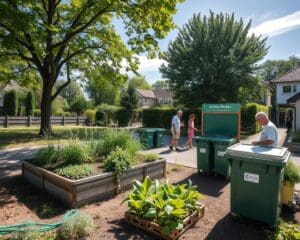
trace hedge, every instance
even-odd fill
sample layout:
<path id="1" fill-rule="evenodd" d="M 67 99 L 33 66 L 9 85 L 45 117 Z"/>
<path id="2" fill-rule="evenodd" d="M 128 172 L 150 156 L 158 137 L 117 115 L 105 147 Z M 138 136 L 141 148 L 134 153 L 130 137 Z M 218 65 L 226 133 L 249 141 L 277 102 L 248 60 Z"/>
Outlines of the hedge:
<path id="1" fill-rule="evenodd" d="M 143 121 L 143 126 L 146 127 L 157 127 L 169 129 L 171 128 L 171 123 L 172 117 L 176 114 L 177 110 L 176 108 L 170 107 L 152 107 L 154 108 L 143 109 L 142 115 Z M 201 123 L 201 110 L 199 109 L 183 109 L 182 121 L 184 122 L 184 129 L 186 129 L 188 124 L 188 118 L 191 113 L 194 113 L 196 116 L 195 123 L 195 127 L 200 129 Z"/>
<path id="2" fill-rule="evenodd" d="M 35 100 L 35 99 L 34 95 L 32 91 L 29 91 L 26 97 L 25 102 L 25 115 L 28 116 L 32 116 L 34 112 Z"/>
<path id="3" fill-rule="evenodd" d="M 6 92 L 4 96 L 3 105 L 3 111 L 4 115 L 13 116 L 17 116 L 18 110 L 18 96 L 16 91 L 15 90 L 11 90 L 7 92 Z"/>
<path id="4" fill-rule="evenodd" d="M 255 125 L 255 129 L 253 126 L 251 133 L 256 133 L 260 131 L 261 130 L 261 126 L 256 122 L 255 116 L 257 112 L 264 112 L 268 114 L 268 110 L 269 110 L 267 106 L 260 105 L 256 103 L 249 103 L 244 105 L 243 105 L 241 109 L 241 122 L 242 128 L 250 128 L 250 127 Z"/>

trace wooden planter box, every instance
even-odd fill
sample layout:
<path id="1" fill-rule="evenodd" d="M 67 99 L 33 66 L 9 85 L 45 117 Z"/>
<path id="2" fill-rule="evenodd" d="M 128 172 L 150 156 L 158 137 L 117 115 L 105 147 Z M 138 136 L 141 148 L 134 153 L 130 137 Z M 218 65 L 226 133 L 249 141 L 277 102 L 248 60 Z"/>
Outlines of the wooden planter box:
<path id="1" fill-rule="evenodd" d="M 23 161 L 22 168 L 22 178 L 36 187 L 47 192 L 67 206 L 72 208 L 76 207 L 99 200 L 102 200 L 116 195 L 118 190 L 116 184 L 116 175 L 111 172 L 88 177 L 78 180 L 71 180 L 44 169 L 36 166 L 27 161 Z M 162 159 L 156 161 L 135 166 L 125 172 L 120 178 L 121 191 L 131 187 L 134 180 L 138 180 L 143 181 L 146 176 L 153 178 L 160 178 L 165 176 L 166 172 L 166 160 Z"/>
<path id="2" fill-rule="evenodd" d="M 288 145 L 288 150 L 291 152 L 300 152 L 300 143 L 296 142 L 289 142 Z"/>
<path id="3" fill-rule="evenodd" d="M 176 230 L 170 233 L 168 236 L 164 235 L 162 230 L 160 226 L 156 223 L 143 219 L 140 218 L 135 215 L 128 212 L 125 213 L 125 221 L 143 230 L 151 233 L 157 236 L 162 239 L 173 240 L 174 240 L 180 237 L 187 229 L 191 227 L 203 216 L 204 216 L 204 212 L 205 206 L 201 205 L 199 209 L 191 214 L 191 215 L 184 219 L 183 224 L 184 225 L 182 230 Z"/>

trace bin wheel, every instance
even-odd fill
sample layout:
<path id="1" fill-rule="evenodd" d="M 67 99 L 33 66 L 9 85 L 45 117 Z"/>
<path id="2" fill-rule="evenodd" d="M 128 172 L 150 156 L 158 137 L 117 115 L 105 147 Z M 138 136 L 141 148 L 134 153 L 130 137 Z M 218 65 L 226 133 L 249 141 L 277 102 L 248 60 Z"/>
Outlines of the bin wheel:
<path id="1" fill-rule="evenodd" d="M 240 215 L 233 212 L 230 212 L 231 219 L 234 221 L 241 221 L 241 216 Z"/>

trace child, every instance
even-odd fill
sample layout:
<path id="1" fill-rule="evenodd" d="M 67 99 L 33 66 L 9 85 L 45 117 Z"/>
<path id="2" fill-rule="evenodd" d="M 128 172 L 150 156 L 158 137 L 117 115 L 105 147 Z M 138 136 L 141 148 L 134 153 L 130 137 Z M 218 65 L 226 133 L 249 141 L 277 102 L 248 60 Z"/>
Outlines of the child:
<path id="1" fill-rule="evenodd" d="M 198 131 L 199 130 L 194 127 L 194 124 L 195 116 L 196 115 L 192 114 L 189 116 L 188 127 L 188 139 L 186 143 L 187 146 L 190 150 L 192 147 L 192 141 L 194 137 L 194 131 Z"/>

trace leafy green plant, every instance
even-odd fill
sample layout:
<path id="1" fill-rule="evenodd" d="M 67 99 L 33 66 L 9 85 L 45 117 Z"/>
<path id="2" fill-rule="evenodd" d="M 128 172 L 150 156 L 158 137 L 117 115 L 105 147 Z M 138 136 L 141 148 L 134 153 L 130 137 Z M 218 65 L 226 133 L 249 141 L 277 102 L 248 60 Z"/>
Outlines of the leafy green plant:
<path id="1" fill-rule="evenodd" d="M 284 170 L 284 181 L 288 181 L 294 183 L 299 183 L 300 181 L 300 168 L 291 160 L 289 160 Z"/>
<path id="2" fill-rule="evenodd" d="M 67 178 L 74 179 L 80 179 L 87 176 L 91 175 L 92 171 L 92 167 L 86 164 L 82 164 L 84 165 L 69 165 L 56 169 L 55 172 L 60 175 Z"/>
<path id="3" fill-rule="evenodd" d="M 112 151 L 104 161 L 103 164 L 105 171 L 112 171 L 114 172 L 119 176 L 127 169 L 129 168 L 132 162 L 132 158 L 130 154 L 129 154 L 127 150 L 123 150 L 122 148 L 118 147 L 116 147 L 116 149 Z"/>
<path id="4" fill-rule="evenodd" d="M 143 160 L 146 162 L 151 162 L 157 160 L 159 158 L 159 154 L 158 154 L 154 152 L 150 152 L 152 153 L 143 154 L 142 157 L 143 155 Z"/>
<path id="5" fill-rule="evenodd" d="M 70 240 L 81 239 L 88 235 L 89 233 L 93 228 L 93 220 L 91 216 L 84 214 L 80 213 L 74 217 L 70 220 L 62 224 L 59 228 L 57 232 L 57 238 L 63 240 Z"/>
<path id="6" fill-rule="evenodd" d="M 157 223 L 161 226 L 164 233 L 166 235 L 177 229 L 183 229 L 183 220 L 189 215 L 199 208 L 199 204 L 198 200 L 202 199 L 202 195 L 196 191 L 196 187 L 192 185 L 190 180 L 189 184 L 173 185 L 166 183 L 161 183 L 156 179 L 153 183 L 150 178 L 146 177 L 143 183 L 136 181 L 133 187 L 134 189 L 123 202 L 127 201 L 128 203 L 129 212 L 134 214 L 141 218 L 150 220 Z"/>
<path id="7" fill-rule="evenodd" d="M 33 230 L 26 230 L 23 232 L 18 232 L 12 235 L 11 239 L 14 240 L 40 240 L 41 238 L 41 233 L 38 232 Z"/>
<path id="8" fill-rule="evenodd" d="M 300 226 L 296 224 L 289 223 L 283 222 L 285 221 L 280 220 L 276 228 L 276 231 L 272 234 L 269 237 L 270 240 L 299 240 L 300 238 Z"/>
<path id="9" fill-rule="evenodd" d="M 92 162 L 93 160 L 93 158 L 91 152 L 90 152 L 88 147 L 80 142 L 78 139 L 76 139 L 71 141 L 70 142 L 70 143 L 62 148 L 59 155 L 60 159 L 66 164 L 64 165 L 71 164 L 81 164 L 87 162 Z"/>
<path id="10" fill-rule="evenodd" d="M 58 153 L 59 153 L 58 149 L 54 149 L 56 148 L 52 145 L 48 145 L 48 147 L 47 148 L 43 148 L 39 150 L 35 156 L 33 163 L 39 166 L 50 165 L 57 162 L 58 158 Z"/>
<path id="11" fill-rule="evenodd" d="M 140 143 L 136 140 L 130 132 L 126 130 L 114 130 L 109 129 L 104 132 L 102 136 L 102 141 L 99 142 L 97 150 L 97 154 L 100 156 L 106 156 L 112 152 L 116 147 L 119 147 L 128 151 L 132 157 L 133 158 L 134 157 L 136 153 L 141 147 Z"/>

